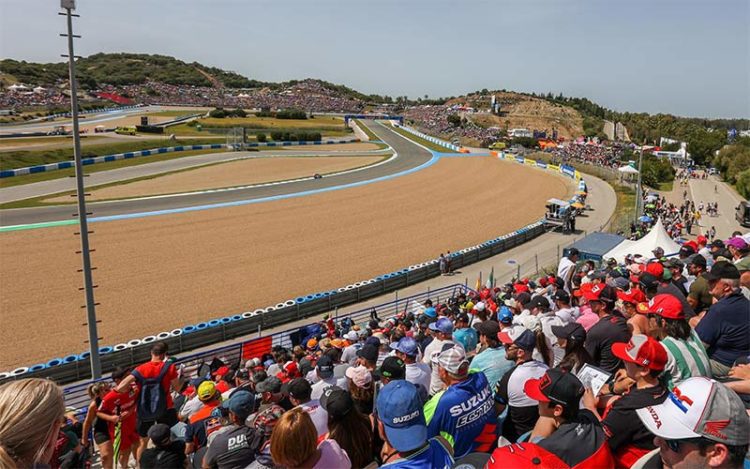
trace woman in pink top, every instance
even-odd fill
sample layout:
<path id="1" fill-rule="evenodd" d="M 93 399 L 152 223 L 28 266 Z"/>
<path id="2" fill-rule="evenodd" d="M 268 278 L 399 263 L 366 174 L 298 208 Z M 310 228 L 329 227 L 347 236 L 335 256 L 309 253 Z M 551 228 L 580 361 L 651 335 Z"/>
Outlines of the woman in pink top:
<path id="1" fill-rule="evenodd" d="M 579 290 L 575 290 L 573 296 L 578 299 L 579 305 L 580 315 L 576 321 L 578 323 L 582 325 L 587 332 L 594 324 L 595 324 L 600 320 L 597 314 L 593 312 L 586 299 L 582 295 L 581 290 L 587 288 L 586 285 L 592 285 L 590 284 L 583 284 Z"/>
<path id="2" fill-rule="evenodd" d="M 317 432 L 313 423 L 308 414 L 298 407 L 284 413 L 274 427 L 271 438 L 270 451 L 274 464 L 287 467 L 318 469 L 351 469 L 351 463 L 347 453 L 340 447 L 336 441 L 327 439 L 317 445 Z"/>

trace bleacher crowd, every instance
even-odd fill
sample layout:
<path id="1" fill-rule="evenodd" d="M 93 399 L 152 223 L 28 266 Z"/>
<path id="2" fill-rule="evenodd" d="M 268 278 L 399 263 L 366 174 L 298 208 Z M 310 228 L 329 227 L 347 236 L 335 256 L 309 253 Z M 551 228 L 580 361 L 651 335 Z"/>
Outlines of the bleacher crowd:
<path id="1" fill-rule="evenodd" d="M 750 249 L 745 238 L 737 234 L 724 242 L 728 251 L 705 246 L 674 258 L 628 256 L 622 265 L 611 259 L 598 266 L 573 249 L 561 260 L 556 273 L 497 286 L 490 284 L 440 303 L 411 304 L 393 317 L 380 318 L 375 310 L 366 324 L 328 318 L 305 326 L 296 333 L 293 347 L 279 347 L 241 363 L 220 357 L 188 377 L 186 369 L 175 365 L 164 342 L 153 345 L 150 361 L 132 369 L 116 369 L 109 380 L 90 384 L 91 402 L 83 417 L 64 406 L 61 388 L 48 381 L 33 378 L 0 385 L 0 467 L 84 467 L 90 450 L 96 448 L 103 468 L 136 463 L 139 467 L 256 468 L 362 468 L 532 467 L 629 468 L 660 461 L 667 467 L 743 467 L 750 438 L 750 289 Z"/>
<path id="2" fill-rule="evenodd" d="M 571 142 L 564 145 L 560 145 L 556 148 L 549 148 L 544 151 L 553 155 L 555 164 L 564 164 L 583 163 L 598 166 L 612 168 L 617 168 L 622 164 L 621 160 L 625 147 L 621 145 L 607 145 L 591 143 Z"/>
<path id="3" fill-rule="evenodd" d="M 410 106 L 405 109 L 403 113 L 404 117 L 409 121 L 413 122 L 414 127 L 420 131 L 432 135 L 436 135 L 446 139 L 463 138 L 473 139 L 482 142 L 497 140 L 500 136 L 500 129 L 496 128 L 486 128 L 473 123 L 470 118 L 465 120 L 459 127 L 449 122 L 448 117 L 455 114 L 460 114 L 459 106 L 441 105 L 419 105 L 417 106 Z"/>

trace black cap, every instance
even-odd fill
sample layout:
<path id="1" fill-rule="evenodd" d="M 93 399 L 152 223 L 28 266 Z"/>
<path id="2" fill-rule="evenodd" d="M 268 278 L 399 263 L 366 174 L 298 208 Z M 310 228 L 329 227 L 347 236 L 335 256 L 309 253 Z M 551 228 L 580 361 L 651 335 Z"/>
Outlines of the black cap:
<path id="1" fill-rule="evenodd" d="M 318 360 L 316 366 L 317 371 L 321 378 L 326 379 L 332 377 L 334 372 L 334 365 L 333 361 L 331 357 L 327 355 L 322 355 Z"/>
<path id="2" fill-rule="evenodd" d="M 656 289 L 659 285 L 659 281 L 654 275 L 647 273 L 643 273 L 639 279 L 639 283 L 645 290 Z"/>
<path id="3" fill-rule="evenodd" d="M 311 385 L 306 379 L 302 378 L 295 378 L 287 384 L 287 391 L 290 397 L 292 397 L 298 400 L 306 400 L 310 398 L 312 390 Z"/>
<path id="4" fill-rule="evenodd" d="M 486 320 L 478 324 L 478 332 L 483 335 L 490 338 L 497 339 L 497 335 L 500 330 L 499 325 L 496 321 L 492 320 Z"/>
<path id="5" fill-rule="evenodd" d="M 380 328 L 380 326 L 377 320 L 373 319 L 371 320 L 370 320 L 368 324 L 368 328 L 372 330 L 375 330 Z"/>
<path id="6" fill-rule="evenodd" d="M 335 418 L 342 418 L 350 412 L 354 406 L 354 403 L 349 393 L 336 386 L 332 386 L 325 389 L 320 399 L 321 406 L 327 411 L 329 415 Z"/>
<path id="7" fill-rule="evenodd" d="M 553 299 L 561 301 L 565 303 L 569 303 L 570 301 L 570 296 L 566 291 L 562 289 L 558 289 L 553 295 Z"/>
<path id="8" fill-rule="evenodd" d="M 579 255 L 580 253 L 578 249 L 576 248 L 570 248 L 568 251 L 568 257 L 571 257 L 575 255 Z"/>
<path id="9" fill-rule="evenodd" d="M 239 369 L 235 374 L 235 378 L 239 379 L 243 381 L 247 381 L 250 379 L 250 375 L 248 370 L 246 369 Z"/>
<path id="10" fill-rule="evenodd" d="M 376 362 L 378 357 L 379 352 L 378 351 L 378 347 L 368 344 L 362 347 L 358 352 L 357 350 L 357 356 L 367 360 L 371 362 Z"/>
<path id="11" fill-rule="evenodd" d="M 524 387 L 525 394 L 533 399 L 544 402 L 551 402 L 562 405 L 571 409 L 578 409 L 580 400 L 584 393 L 584 387 L 580 380 L 572 373 L 563 371 L 558 369 L 548 369 L 541 378 L 528 380 Z"/>
<path id="12" fill-rule="evenodd" d="M 549 300 L 545 297 L 541 295 L 538 295 L 531 299 L 530 303 L 528 305 L 529 308 L 540 307 L 540 308 L 549 309 L 550 305 Z"/>
<path id="13" fill-rule="evenodd" d="M 706 273 L 705 278 L 710 281 L 714 280 L 723 279 L 739 279 L 740 275 L 739 271 L 735 265 L 730 262 L 726 261 L 718 261 L 711 268 L 710 272 Z"/>
<path id="14" fill-rule="evenodd" d="M 280 393 L 282 384 L 280 379 L 274 376 L 270 376 L 263 381 L 256 384 L 256 391 L 261 392 L 269 392 L 275 394 Z"/>
<path id="15" fill-rule="evenodd" d="M 599 296 L 599 301 L 610 303 L 615 303 L 617 300 L 617 288 L 607 285 L 602 290 Z"/>
<path id="16" fill-rule="evenodd" d="M 406 366 L 402 359 L 394 356 L 390 356 L 385 358 L 381 366 L 375 371 L 374 376 L 379 379 L 382 378 L 387 378 L 392 380 L 405 379 Z"/>
<path id="17" fill-rule="evenodd" d="M 680 248 L 678 255 L 682 258 L 688 257 L 689 256 L 693 254 L 695 254 L 695 250 L 690 246 L 684 245 Z"/>
<path id="18" fill-rule="evenodd" d="M 527 292 L 520 292 L 522 293 L 518 293 L 515 297 L 515 300 L 521 304 L 522 306 L 526 307 L 531 300 L 531 295 Z"/>
<path id="19" fill-rule="evenodd" d="M 169 444 L 171 439 L 171 434 L 170 427 L 165 424 L 158 423 L 152 426 L 148 431 L 148 436 L 151 440 L 156 446 L 165 446 Z"/>
<path id="20" fill-rule="evenodd" d="M 457 315 L 455 321 L 458 322 L 464 322 L 469 323 L 470 321 L 468 314 L 464 313 L 461 313 Z"/>
<path id="21" fill-rule="evenodd" d="M 582 325 L 576 322 L 572 322 L 562 326 L 555 325 L 551 326 L 551 330 L 554 335 L 559 338 L 569 340 L 574 340 L 578 343 L 583 343 L 586 338 L 586 332 Z"/>
<path id="22" fill-rule="evenodd" d="M 705 269 L 707 267 L 707 263 L 706 259 L 703 255 L 699 254 L 694 254 L 696 255 L 691 256 L 689 263 L 691 265 L 697 266 L 701 267 Z"/>
<path id="23" fill-rule="evenodd" d="M 556 276 L 554 284 L 559 288 L 564 288 L 565 284 L 564 280 L 561 278 Z"/>
<path id="24" fill-rule="evenodd" d="M 725 246 L 724 242 L 722 240 L 718 239 L 715 240 L 709 244 L 710 247 L 714 247 L 716 248 L 723 249 Z"/>

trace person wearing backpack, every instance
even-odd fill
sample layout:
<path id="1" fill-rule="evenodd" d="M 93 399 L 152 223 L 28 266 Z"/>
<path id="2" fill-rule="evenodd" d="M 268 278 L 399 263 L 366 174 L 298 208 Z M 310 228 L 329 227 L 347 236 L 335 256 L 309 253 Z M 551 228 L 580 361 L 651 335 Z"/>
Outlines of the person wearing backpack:
<path id="1" fill-rule="evenodd" d="M 140 460 L 141 453 L 148 443 L 148 430 L 157 423 L 162 423 L 172 427 L 178 422 L 177 414 L 171 394 L 171 390 L 179 392 L 181 384 L 175 365 L 166 360 L 167 344 L 163 342 L 157 342 L 151 348 L 151 360 L 137 367 L 116 386 L 116 391 L 123 392 L 129 388 L 132 384 L 136 384 L 140 392 L 137 409 L 137 431 L 141 441 L 140 448 L 136 455 L 136 459 Z"/>

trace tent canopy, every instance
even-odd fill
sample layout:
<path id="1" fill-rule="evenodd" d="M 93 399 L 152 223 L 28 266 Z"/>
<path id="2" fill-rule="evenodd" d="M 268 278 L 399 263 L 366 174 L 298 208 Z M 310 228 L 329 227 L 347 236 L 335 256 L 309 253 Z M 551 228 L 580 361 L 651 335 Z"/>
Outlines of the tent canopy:
<path id="1" fill-rule="evenodd" d="M 626 255 L 630 254 L 632 255 L 639 254 L 647 258 L 653 257 L 652 251 L 657 247 L 661 247 L 667 256 L 679 252 L 680 245 L 670 238 L 659 218 L 646 236 L 636 241 L 625 240 L 608 252 L 604 254 L 603 258 L 614 258 L 619 262 L 623 262 Z"/>
<path id="2" fill-rule="evenodd" d="M 638 174 L 639 172 L 638 170 L 628 165 L 626 165 L 619 168 L 618 171 L 624 174 Z"/>
<path id="3" fill-rule="evenodd" d="M 571 248 L 575 248 L 579 250 L 581 260 L 591 260 L 598 261 L 602 260 L 604 254 L 611 250 L 621 243 L 625 242 L 625 238 L 619 235 L 598 232 L 594 232 L 583 238 L 577 241 L 563 251 L 563 255 L 567 256 L 568 252 Z"/>

